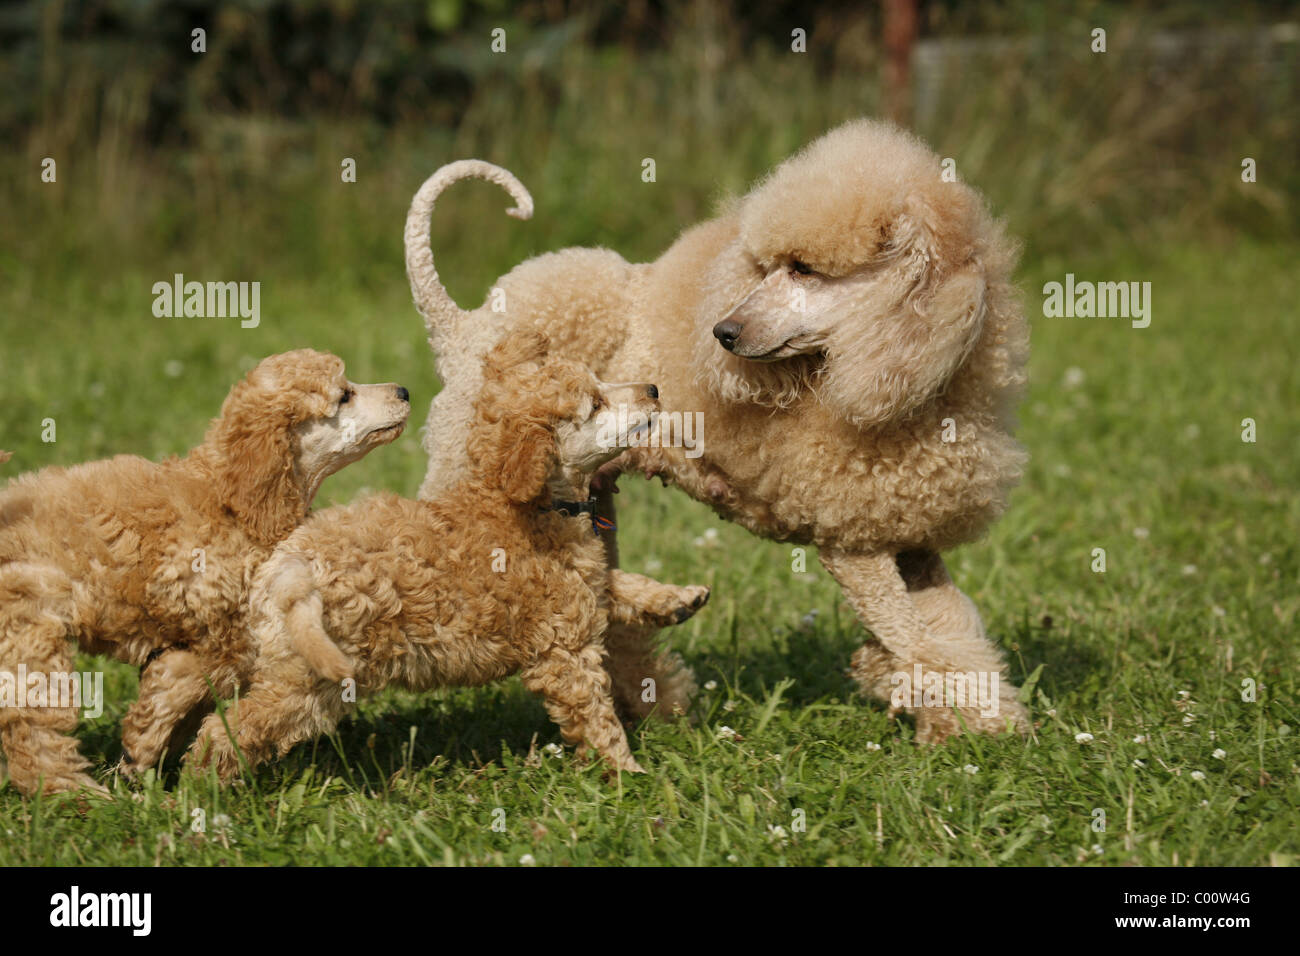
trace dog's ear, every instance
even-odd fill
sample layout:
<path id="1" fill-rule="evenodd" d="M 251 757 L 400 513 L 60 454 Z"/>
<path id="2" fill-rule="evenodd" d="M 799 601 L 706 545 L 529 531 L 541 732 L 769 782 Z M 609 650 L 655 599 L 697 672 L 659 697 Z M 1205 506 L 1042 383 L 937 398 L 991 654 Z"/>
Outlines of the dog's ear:
<path id="1" fill-rule="evenodd" d="M 530 421 L 517 429 L 510 447 L 506 450 L 499 474 L 501 487 L 512 501 L 523 503 L 536 499 L 542 492 L 551 467 L 555 440 L 550 427 L 535 421 Z"/>
<path id="2" fill-rule="evenodd" d="M 259 401 L 261 391 L 242 382 L 232 391 L 215 426 L 210 440 L 216 450 L 218 491 L 227 507 L 262 540 L 275 540 L 300 520 L 305 512 L 294 471 L 290 422 Z"/>
<path id="3" fill-rule="evenodd" d="M 331 398 L 320 384 L 342 374 L 342 361 L 335 356 L 305 349 L 266 358 L 231 390 L 218 417 L 211 425 L 205 441 L 215 460 L 217 491 L 225 505 L 260 538 L 273 541 L 291 530 L 304 516 L 307 506 L 300 478 L 295 473 L 293 429 L 299 422 L 328 413 Z"/>
<path id="4" fill-rule="evenodd" d="M 500 372 L 527 362 L 538 362 L 546 356 L 550 347 L 549 338 L 543 333 L 534 329 L 527 328 L 508 331 L 505 336 L 489 353 L 486 359 L 487 366 L 495 371 Z"/>
<path id="5" fill-rule="evenodd" d="M 894 222 L 878 261 L 889 277 L 881 287 L 882 311 L 860 315 L 838 328 L 828 347 L 827 373 L 819 389 L 822 398 L 860 427 L 902 418 L 939 393 L 966 360 L 981 335 L 986 313 L 987 281 L 984 268 L 957 237 L 946 233 L 943 214 L 936 216 L 928 205 L 918 199 Z M 962 265 L 952 266 L 955 257 Z"/>
<path id="6" fill-rule="evenodd" d="M 470 459 L 480 476 L 489 486 L 501 489 L 512 502 L 525 503 L 535 500 L 541 495 L 552 464 L 555 440 L 552 431 L 542 418 L 515 418 L 507 416 L 490 423 L 480 420 L 470 437 L 468 449 Z"/>

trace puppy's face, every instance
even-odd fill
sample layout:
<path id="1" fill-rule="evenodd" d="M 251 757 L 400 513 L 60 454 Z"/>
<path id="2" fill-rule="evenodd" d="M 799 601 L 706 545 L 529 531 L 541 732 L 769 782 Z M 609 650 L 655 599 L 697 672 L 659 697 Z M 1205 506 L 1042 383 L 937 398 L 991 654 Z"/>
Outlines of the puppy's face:
<path id="1" fill-rule="evenodd" d="M 640 383 L 603 383 L 588 374 L 586 382 L 571 413 L 556 423 L 557 470 L 567 475 L 589 475 L 649 433 L 659 410 L 658 391 L 655 385 Z"/>
<path id="2" fill-rule="evenodd" d="M 314 491 L 325 478 L 367 454 L 372 449 L 393 441 L 402 433 L 410 411 L 409 394 L 405 388 L 395 384 L 359 384 L 348 381 L 341 369 L 329 380 L 321 383 L 321 391 L 326 400 L 320 413 L 301 422 L 295 427 L 296 467 L 310 490 Z"/>
<path id="3" fill-rule="evenodd" d="M 839 323 L 852 321 L 863 301 L 871 297 L 873 285 L 880 281 L 880 269 L 865 268 L 843 276 L 832 276 L 818 270 L 813 264 L 788 254 L 764 272 L 756 266 L 762 278 L 750 292 L 713 327 L 713 335 L 724 348 L 741 358 L 762 362 L 772 362 L 823 351 Z"/>

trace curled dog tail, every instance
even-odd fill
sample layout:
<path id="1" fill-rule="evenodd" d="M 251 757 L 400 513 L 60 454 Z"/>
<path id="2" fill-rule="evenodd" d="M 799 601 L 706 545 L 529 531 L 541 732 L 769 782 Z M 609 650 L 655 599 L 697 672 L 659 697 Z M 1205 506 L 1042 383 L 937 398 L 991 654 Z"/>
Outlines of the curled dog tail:
<path id="1" fill-rule="evenodd" d="M 432 344 L 436 336 L 443 334 L 466 313 L 456 305 L 440 282 L 434 263 L 430 240 L 430 222 L 436 200 L 447 187 L 461 179 L 478 178 L 495 183 L 507 191 L 517 204 L 506 213 L 523 221 L 532 217 L 533 198 L 514 175 L 502 168 L 480 160 L 461 160 L 443 166 L 427 179 L 414 196 L 407 217 L 405 231 L 405 254 L 408 276 L 416 306 L 423 318 Z"/>

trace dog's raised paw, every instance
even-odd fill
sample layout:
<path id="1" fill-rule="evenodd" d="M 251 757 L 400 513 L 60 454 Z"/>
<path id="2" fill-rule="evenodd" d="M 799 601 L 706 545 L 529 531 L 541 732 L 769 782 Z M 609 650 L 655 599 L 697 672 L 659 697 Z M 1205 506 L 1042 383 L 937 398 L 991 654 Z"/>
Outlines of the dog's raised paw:
<path id="1" fill-rule="evenodd" d="M 692 586 L 681 589 L 687 593 L 683 605 L 675 609 L 672 616 L 675 623 L 679 624 L 690 618 L 708 602 L 711 592 L 709 588 L 701 586 Z"/>

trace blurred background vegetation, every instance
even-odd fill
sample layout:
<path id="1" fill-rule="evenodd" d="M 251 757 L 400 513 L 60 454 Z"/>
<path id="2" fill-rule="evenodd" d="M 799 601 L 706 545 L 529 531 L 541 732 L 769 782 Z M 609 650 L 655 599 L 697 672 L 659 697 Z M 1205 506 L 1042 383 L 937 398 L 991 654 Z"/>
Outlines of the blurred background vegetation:
<path id="1" fill-rule="evenodd" d="M 885 6 L 833 0 L 809 8 L 792 0 L 637 0 L 624 6 L 541 0 L 511 5 L 503 0 L 21 0 L 0 8 L 0 201 L 0 375 L 11 399 L 0 421 L 10 431 L 61 409 L 95 419 L 85 440 L 42 452 L 61 461 L 128 448 L 152 455 L 187 448 L 194 415 L 211 413 L 240 366 L 277 349 L 305 345 L 336 349 L 373 379 L 403 378 L 421 401 L 436 387 L 406 286 L 400 240 L 407 203 L 423 179 L 444 162 L 473 155 L 505 165 L 521 177 L 539 202 L 532 222 L 507 220 L 496 187 L 467 183 L 443 198 L 433 228 L 441 273 L 464 306 L 479 304 L 494 278 L 529 255 L 574 244 L 609 246 L 635 261 L 655 258 L 676 236 L 803 144 L 844 119 L 889 113 Z M 1286 2 L 1082 2 L 920 0 L 912 52 L 907 121 L 977 187 L 1025 244 L 1024 275 L 1063 272 L 1102 250 L 1114 261 L 1160 262 L 1169 242 L 1194 243 L 1209 256 L 1243 239 L 1287 249 L 1300 232 L 1300 169 L 1295 162 L 1300 113 L 1300 20 Z M 151 284 L 178 271 L 198 280 L 262 280 L 263 327 L 254 334 L 219 323 L 162 329 L 151 315 Z M 51 394 L 49 368 L 107 390 L 158 371 L 165 360 L 202 388 L 146 418 L 96 415 L 96 395 Z M 1257 161 L 1257 183 L 1242 183 L 1242 158 Z M 657 183 L 641 182 L 644 157 L 657 161 Z M 57 184 L 40 180 L 46 157 L 57 160 Z M 807 53 L 791 52 L 794 29 L 806 30 Z M 356 183 L 341 181 L 343 159 L 356 160 Z M 1105 55 L 1091 50 L 1096 27 L 1107 30 Z M 506 52 L 492 53 L 492 30 L 505 30 Z M 194 29 L 205 30 L 206 52 L 192 52 Z"/>
<path id="2" fill-rule="evenodd" d="M 791 0 L 650 0 L 604 5 L 545 0 L 512 5 L 504 0 L 50 0 L 0 8 L 0 136 L 4 141 L 4 269 L 112 266 L 121 258 L 201 253 L 212 268 L 244 272 L 274 256 L 310 269 L 378 270 L 374 281 L 389 281 L 400 258 L 401 212 L 421 179 L 446 160 L 475 154 L 516 171 L 538 196 L 542 213 L 535 229 L 491 239 L 528 244 L 512 252 L 599 241 L 638 259 L 655 255 L 681 227 L 707 215 L 719 195 L 741 191 L 775 161 L 842 119 L 882 113 L 882 8 L 839 0 L 809 8 Z M 933 0 L 920 4 L 912 125 L 1006 216 L 1034 256 L 1113 240 L 1155 238 L 1162 230 L 1294 235 L 1297 227 L 1300 31 L 1291 2 L 985 3 Z M 58 160 L 60 189 L 42 188 L 38 167 L 45 156 Z M 641 187 L 640 159 L 657 159 L 659 189 Z M 358 188 L 340 187 L 341 158 L 358 162 Z M 1248 155 L 1259 162 L 1259 182 L 1242 184 L 1239 163 Z M 1090 30 L 1106 28 L 1108 53 L 1092 54 Z M 806 29 L 808 53 L 791 53 L 791 30 Z M 507 53 L 490 51 L 490 30 L 506 30 Z M 206 53 L 190 51 L 194 28 L 206 30 Z M 469 281 L 475 295 L 491 277 L 487 269 Z M 77 228 L 63 228 L 60 218 L 75 209 Z"/>
<path id="3" fill-rule="evenodd" d="M 528 256 L 568 245 L 603 245 L 643 262 L 793 151 L 844 119 L 896 112 L 987 197 L 1025 247 L 1019 276 L 1034 341 L 1020 435 L 1032 458 L 1008 513 L 985 540 L 948 555 L 949 565 L 1009 654 L 1017 683 L 1045 664 L 1036 702 L 1043 746 L 967 739 L 933 751 L 861 748 L 899 733 L 880 708 L 839 705 L 852 691 L 840 668 L 862 633 L 825 573 L 791 574 L 789 550 L 721 522 L 704 506 L 642 482 L 624 481 L 619 541 L 629 566 L 667 580 L 714 585 L 710 609 L 665 636 L 717 690 L 701 706 L 749 739 L 725 759 L 710 727 L 656 726 L 637 734 L 670 777 L 640 790 L 648 851 L 620 812 L 605 833 L 569 848 L 567 824 L 532 848 L 538 859 L 696 861 L 719 832 L 747 862 L 783 859 L 761 824 L 789 823 L 787 795 L 795 792 L 826 830 L 789 850 L 792 861 L 997 862 L 1255 863 L 1296 859 L 1296 621 L 1300 619 L 1299 378 L 1293 353 L 1300 299 L 1300 24 L 1292 2 L 1081 2 L 920 0 L 904 104 L 892 76 L 887 10 L 903 3 L 641 0 L 606 7 L 559 0 L 323 0 L 16 0 L 0 7 L 0 447 L 15 453 L 0 477 L 129 451 L 153 458 L 191 448 L 237 376 L 262 355 L 304 345 L 338 352 L 356 381 L 400 381 L 412 390 L 418 426 L 437 383 L 403 270 L 402 228 L 411 194 L 442 163 L 472 155 L 508 166 L 533 191 L 538 211 L 526 224 L 502 216 L 506 197 L 487 183 L 460 184 L 440 201 L 432 232 L 441 275 L 463 306 L 479 304 L 495 278 Z M 523 819 L 555 799 L 570 819 L 591 821 L 587 784 L 566 770 L 535 800 L 536 777 L 503 783 L 469 772 L 506 743 L 521 759 L 547 718 L 515 682 L 438 703 L 410 701 L 345 728 L 342 750 L 375 763 L 453 761 L 422 772 L 436 827 L 473 859 L 494 838 L 464 811 L 466 794 L 493 807 L 508 786 Z M 229 848 L 184 839 L 189 824 L 156 795 L 52 823 L 7 790 L 0 800 L 0 862 L 141 861 L 167 859 L 226 861 Z M 369 831 L 334 847 L 334 808 L 317 805 L 270 841 L 239 842 L 245 862 L 425 860 L 402 801 L 371 798 L 368 785 L 339 804 Z M 1123 320 L 1044 320 L 1040 286 L 1070 270 L 1087 280 L 1152 282 L 1154 322 L 1137 332 Z M 156 319 L 151 286 L 178 271 L 189 279 L 261 281 L 261 326 L 245 331 L 235 319 Z M 346 502 L 364 485 L 415 494 L 426 465 L 417 436 L 410 434 L 329 480 L 317 502 Z M 134 693 L 134 670 L 108 664 L 110 707 L 86 738 L 98 767 L 117 762 L 119 722 Z M 1139 831 L 1096 856 L 1090 810 L 1109 805 Z M 266 804 L 251 790 L 230 809 L 238 827 L 260 818 Z M 1260 679 L 1262 707 L 1240 706 L 1241 676 Z M 406 835 L 418 857 L 374 837 L 380 823 Z M 1190 687 L 1207 706 L 1194 726 L 1179 708 Z M 879 847 L 873 804 L 887 808 L 888 844 Z M 1107 575 L 1088 570 L 1096 546 L 1110 553 Z M 790 676 L 789 711 L 768 692 Z M 1241 441 L 1244 418 L 1259 421 L 1259 443 Z M 643 158 L 656 159 L 657 182 L 641 182 Z M 807 53 L 791 52 L 792 30 L 806 30 Z M 44 158 L 57 160 L 57 183 L 41 181 Z M 505 29 L 506 53 L 491 53 L 491 31 Z M 45 418 L 57 420 L 58 442 L 41 441 Z M 1257 161 L 1257 182 L 1242 182 L 1243 158 Z M 1091 52 L 1095 28 L 1106 29 L 1107 53 Z M 193 29 L 206 30 L 206 53 L 191 52 Z M 356 183 L 341 181 L 343 159 L 356 160 Z M 1205 789 L 1186 773 L 1210 762 Z M 1097 733 L 1098 747 L 1080 748 L 1076 732 Z M 667 838 L 646 820 L 670 819 Z"/>

